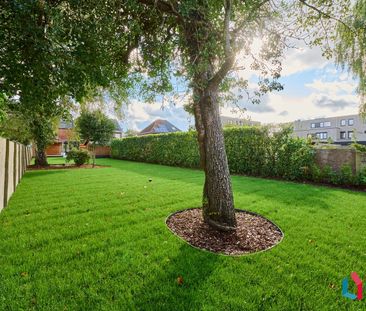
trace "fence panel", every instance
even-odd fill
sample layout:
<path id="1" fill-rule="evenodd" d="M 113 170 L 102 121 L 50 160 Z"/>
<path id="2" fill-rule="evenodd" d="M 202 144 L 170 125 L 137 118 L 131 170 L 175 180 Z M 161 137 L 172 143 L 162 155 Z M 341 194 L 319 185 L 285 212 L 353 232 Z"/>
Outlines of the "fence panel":
<path id="1" fill-rule="evenodd" d="M 15 190 L 25 172 L 27 165 L 29 165 L 32 157 L 32 152 L 31 147 L 25 146 L 21 144 L 14 142 L 8 140 L 0 137 L 0 211 L 6 206 L 12 194 Z"/>

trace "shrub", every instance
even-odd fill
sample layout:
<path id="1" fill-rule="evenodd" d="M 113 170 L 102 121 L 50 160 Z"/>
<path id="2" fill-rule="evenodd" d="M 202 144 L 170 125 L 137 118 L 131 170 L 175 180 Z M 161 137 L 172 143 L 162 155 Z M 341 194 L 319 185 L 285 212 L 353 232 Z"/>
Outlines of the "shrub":
<path id="1" fill-rule="evenodd" d="M 334 173 L 332 168 L 328 165 L 325 165 L 321 170 L 321 181 L 331 183 L 333 178 Z"/>
<path id="2" fill-rule="evenodd" d="M 68 162 L 72 160 L 73 160 L 76 165 L 79 166 L 89 162 L 90 158 L 90 157 L 89 153 L 85 150 L 78 150 L 74 149 L 76 150 L 72 150 L 67 153 L 66 161 Z"/>
<path id="3" fill-rule="evenodd" d="M 290 129 L 285 129 L 271 136 L 267 128 L 259 127 L 233 127 L 224 129 L 224 134 L 226 150 L 231 173 L 243 174 L 259 176 L 268 176 L 279 177 L 292 180 L 298 180 L 310 178 L 311 174 L 311 167 L 314 161 L 314 149 L 304 140 L 291 137 Z M 198 168 L 200 162 L 196 132 L 192 131 L 184 133 L 173 133 L 135 137 L 129 137 L 111 141 L 112 157 L 121 159 L 146 162 L 185 167 Z"/>
<path id="4" fill-rule="evenodd" d="M 346 164 L 341 167 L 339 179 L 339 183 L 342 184 L 348 185 L 352 185 L 356 184 L 356 178 L 353 173 L 352 169 L 353 168 L 349 165 Z"/>
<path id="5" fill-rule="evenodd" d="M 322 175 L 322 171 L 318 166 L 314 164 L 313 166 L 312 164 L 311 171 L 311 177 L 310 179 L 316 182 L 321 182 L 323 177 Z"/>
<path id="6" fill-rule="evenodd" d="M 360 186 L 366 186 L 366 167 L 365 167 L 357 174 L 356 179 L 356 184 Z"/>

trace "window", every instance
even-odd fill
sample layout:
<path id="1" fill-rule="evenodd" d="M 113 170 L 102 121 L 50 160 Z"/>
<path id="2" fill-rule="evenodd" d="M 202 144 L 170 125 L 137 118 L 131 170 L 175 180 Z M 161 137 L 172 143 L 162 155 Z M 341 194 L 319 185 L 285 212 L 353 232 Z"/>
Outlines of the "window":
<path id="1" fill-rule="evenodd" d="M 348 131 L 348 139 L 352 139 L 353 137 L 353 131 Z"/>
<path id="2" fill-rule="evenodd" d="M 331 126 L 331 122 L 329 121 L 325 122 L 324 123 L 324 127 L 330 127 Z"/>
<path id="3" fill-rule="evenodd" d="M 345 131 L 341 131 L 340 134 L 340 139 L 346 139 L 346 132 Z"/>
<path id="4" fill-rule="evenodd" d="M 343 119 L 341 121 L 341 126 L 345 126 L 346 125 L 346 121 L 347 120 Z"/>
<path id="5" fill-rule="evenodd" d="M 355 125 L 354 124 L 354 119 L 349 119 L 348 121 L 348 125 L 351 126 Z"/>
<path id="6" fill-rule="evenodd" d="M 311 128 L 315 128 L 315 123 L 311 123 Z"/>
<path id="7" fill-rule="evenodd" d="M 316 137 L 321 140 L 326 140 L 328 137 L 327 132 L 319 132 L 321 133 L 316 133 Z"/>
<path id="8" fill-rule="evenodd" d="M 321 127 L 319 128 L 323 128 L 324 127 L 324 123 L 322 122 L 320 122 L 319 126 Z"/>

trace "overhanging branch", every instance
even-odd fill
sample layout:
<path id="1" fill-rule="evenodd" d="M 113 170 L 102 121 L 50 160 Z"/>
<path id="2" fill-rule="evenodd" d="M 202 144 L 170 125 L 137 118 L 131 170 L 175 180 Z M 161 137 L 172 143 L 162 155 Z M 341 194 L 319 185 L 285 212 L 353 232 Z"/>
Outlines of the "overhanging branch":
<path id="1" fill-rule="evenodd" d="M 355 33 L 354 29 L 350 27 L 350 26 L 340 19 L 325 12 L 324 12 L 315 6 L 306 2 L 305 0 L 299 0 L 302 4 L 310 8 L 318 13 L 322 16 L 332 20 L 336 21 L 341 24 L 345 27 L 350 31 L 353 33 Z"/>
<path id="2" fill-rule="evenodd" d="M 140 2 L 139 3 L 150 6 L 155 7 L 160 11 L 170 15 L 174 16 L 181 22 L 183 21 L 183 17 L 181 15 L 178 10 L 178 5 L 176 1 L 172 1 L 168 0 L 169 1 L 157 0 L 137 0 Z"/>

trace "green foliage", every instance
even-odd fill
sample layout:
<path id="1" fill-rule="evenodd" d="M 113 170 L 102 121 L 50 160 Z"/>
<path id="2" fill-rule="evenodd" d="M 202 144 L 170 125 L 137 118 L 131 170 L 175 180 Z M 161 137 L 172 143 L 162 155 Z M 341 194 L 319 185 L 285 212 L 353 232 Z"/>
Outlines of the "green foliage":
<path id="1" fill-rule="evenodd" d="M 81 150 L 73 149 L 67 153 L 66 160 L 67 162 L 74 161 L 74 163 L 78 166 L 80 166 L 84 164 L 89 162 L 90 158 L 89 152 L 85 150 Z"/>
<path id="2" fill-rule="evenodd" d="M 6 102 L 7 102 L 5 94 L 4 94 L 0 92 L 0 122 L 4 121 L 4 120 L 6 116 Z"/>
<path id="3" fill-rule="evenodd" d="M 199 156 L 196 132 L 191 131 L 187 133 L 179 132 L 167 134 L 150 135 L 134 137 L 128 137 L 121 139 L 113 139 L 111 145 L 112 151 L 112 157 L 116 158 L 125 159 L 136 161 L 155 163 L 176 166 L 196 168 L 199 167 Z"/>
<path id="4" fill-rule="evenodd" d="M 364 167 L 357 175 L 356 183 L 361 186 L 366 186 L 366 167 Z"/>
<path id="5" fill-rule="evenodd" d="M 81 139 L 87 142 L 90 142 L 94 145 L 105 145 L 109 144 L 113 136 L 113 133 L 115 129 L 115 123 L 99 110 L 96 111 L 83 111 L 76 121 L 76 127 Z"/>
<path id="6" fill-rule="evenodd" d="M 84 2 L 46 1 L 36 1 L 21 0 L 17 1 L 3 1 L 1 6 L 0 25 L 0 40 L 1 44 L 0 63 L 0 93 L 8 98 L 10 102 L 7 107 L 11 112 L 22 116 L 25 127 L 29 129 L 38 151 L 42 152 L 53 138 L 53 122 L 57 119 L 64 118 L 75 101 L 82 101 L 98 94 L 105 88 L 110 88 L 112 97 L 118 93 L 119 100 L 123 100 L 123 91 L 116 92 L 117 84 L 123 84 L 126 89 L 130 84 L 123 79 L 127 76 L 126 50 L 130 50 L 130 44 L 122 34 L 125 33 L 124 19 L 117 20 L 117 13 L 121 17 L 119 8 L 93 0 Z M 3 114 L 2 103 L 0 98 L 0 119 Z"/>
<path id="7" fill-rule="evenodd" d="M 338 172 L 330 167 L 332 166 L 327 165 L 320 169 L 315 163 L 310 169 L 311 175 L 310 179 L 316 182 L 320 182 L 337 185 L 356 186 L 366 186 L 366 168 L 363 169 L 355 175 L 351 166 L 345 163 Z"/>
<path id="8" fill-rule="evenodd" d="M 341 67 L 347 67 L 353 74 L 359 78 L 359 86 L 358 90 L 361 95 L 366 95 L 366 71 L 364 65 L 366 61 L 366 0 L 357 0 L 354 5 L 352 14 L 347 18 L 347 22 L 350 27 L 347 27 L 340 23 L 337 28 L 337 35 L 338 39 L 336 49 L 337 62 L 343 66 Z M 362 112 L 366 113 L 366 105 L 363 106 Z"/>
<path id="9" fill-rule="evenodd" d="M 355 140 L 351 145 L 352 147 L 358 151 L 362 152 L 366 152 L 366 146 L 358 143 Z"/>
<path id="10" fill-rule="evenodd" d="M 0 136 L 24 144 L 29 144 L 32 139 L 32 135 L 30 132 L 26 122 L 24 121 L 22 117 L 14 114 L 7 114 L 1 119 L 0 117 Z"/>
<path id="11" fill-rule="evenodd" d="M 224 128 L 225 145 L 230 169 L 231 173 L 252 175 L 259 176 L 268 176 L 279 177 L 291 180 L 299 180 L 308 178 L 310 168 L 313 162 L 314 154 L 312 147 L 303 140 L 296 138 L 291 138 L 289 129 L 285 129 L 272 137 L 266 128 L 251 127 Z M 116 158 L 177 166 L 198 168 L 200 164 L 196 133 L 197 132 L 191 131 L 186 133 L 174 133 L 126 138 L 112 141 L 112 157 Z"/>
<path id="12" fill-rule="evenodd" d="M 338 172 L 328 165 L 320 169 L 315 163 L 315 150 L 307 140 L 291 137 L 291 128 L 284 128 L 271 136 L 266 127 L 230 127 L 224 129 L 225 144 L 229 164 L 230 172 L 236 174 L 242 174 L 267 177 L 277 177 L 289 180 L 308 181 L 320 182 L 338 185 L 351 185 L 358 186 L 366 185 L 366 168 L 355 175 L 349 165 L 343 165 Z M 111 145 L 113 158 L 183 167 L 198 168 L 200 164 L 196 133 L 195 131 L 184 132 L 123 138 L 113 140 Z"/>

